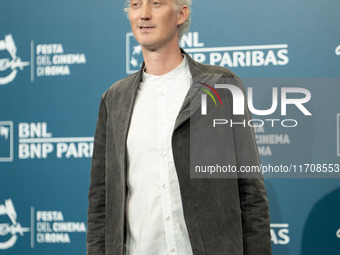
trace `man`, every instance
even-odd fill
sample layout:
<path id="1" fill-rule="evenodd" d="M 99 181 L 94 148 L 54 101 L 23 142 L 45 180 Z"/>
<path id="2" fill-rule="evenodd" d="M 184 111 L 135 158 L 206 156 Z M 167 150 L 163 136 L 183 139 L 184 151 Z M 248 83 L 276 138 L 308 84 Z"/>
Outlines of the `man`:
<path id="1" fill-rule="evenodd" d="M 249 254 L 256 255 L 271 254 L 269 226 L 269 211 L 265 188 L 262 176 L 251 178 L 196 179 L 190 177 L 190 153 L 205 151 L 201 148 L 190 148 L 190 119 L 199 113 L 189 99 L 198 95 L 202 84 L 215 84 L 224 78 L 233 79 L 236 85 L 243 89 L 238 77 L 225 68 L 200 64 L 191 59 L 179 46 L 178 41 L 189 26 L 191 0 L 131 0 L 128 4 L 127 11 L 134 36 L 141 46 L 144 62 L 140 71 L 114 84 L 102 96 L 95 135 L 89 194 L 87 249 L 87 255 L 109 254 L 146 255 L 160 255 L 169 254 L 190 255 Z M 223 134 L 226 140 L 224 160 L 239 165 L 260 165 L 253 131 L 249 128 L 234 127 Z M 198 78 L 201 82 L 191 84 L 191 80 Z M 230 101 L 226 106 L 228 112 L 232 107 Z M 249 119 L 249 115 L 247 111 L 243 117 Z M 229 94 L 223 100 L 228 100 Z"/>

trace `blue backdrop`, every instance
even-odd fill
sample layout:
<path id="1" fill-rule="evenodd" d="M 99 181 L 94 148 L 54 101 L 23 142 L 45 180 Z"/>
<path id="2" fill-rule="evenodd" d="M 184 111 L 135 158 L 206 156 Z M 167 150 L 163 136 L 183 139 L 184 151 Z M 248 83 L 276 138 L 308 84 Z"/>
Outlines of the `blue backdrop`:
<path id="1" fill-rule="evenodd" d="M 88 191 L 93 140 L 100 96 L 114 82 L 139 69 L 142 59 L 140 50 L 132 35 L 128 20 L 122 10 L 125 1 L 36 0 L 28 1 L 2 0 L 0 6 L 0 254 L 85 254 L 86 246 L 87 195 Z M 180 45 L 198 61 L 227 67 L 242 78 L 246 87 L 252 87 L 254 91 L 254 106 L 258 109 L 270 109 L 272 87 L 298 87 L 308 89 L 311 93 L 311 100 L 304 105 L 313 115 L 305 117 L 297 107 L 289 106 L 285 117 L 280 114 L 280 108 L 269 118 L 284 119 L 295 119 L 300 124 L 294 128 L 286 128 L 281 125 L 256 129 L 256 135 L 263 164 L 277 166 L 295 164 L 304 168 L 309 164 L 309 173 L 302 175 L 265 175 L 271 216 L 272 254 L 340 254 L 340 185 L 338 172 L 328 176 L 317 173 L 318 164 L 326 164 L 327 171 L 339 164 L 340 78 L 340 49 L 339 16 L 340 2 L 335 0 L 322 1 L 310 0 L 280 2 L 276 1 L 230 1 L 214 0 L 210 1 L 194 1 L 192 25 L 189 32 Z"/>

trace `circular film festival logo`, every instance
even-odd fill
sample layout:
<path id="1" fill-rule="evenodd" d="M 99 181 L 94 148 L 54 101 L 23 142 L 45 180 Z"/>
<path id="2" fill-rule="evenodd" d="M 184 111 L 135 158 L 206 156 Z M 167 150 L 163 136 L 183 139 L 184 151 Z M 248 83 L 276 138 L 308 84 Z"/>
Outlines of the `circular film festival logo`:
<path id="1" fill-rule="evenodd" d="M 20 57 L 17 57 L 17 49 L 15 43 L 11 34 L 7 34 L 9 35 L 6 35 L 4 40 L 0 40 L 0 52 L 3 51 L 7 51 L 9 54 L 11 58 L 0 58 L 0 85 L 5 85 L 13 81 L 15 78 L 19 69 L 22 70 L 26 66 L 30 65 L 30 63 L 28 62 L 23 62 Z"/>
<path id="2" fill-rule="evenodd" d="M 0 217 L 1 221 L 5 221 L 5 217 L 7 216 L 6 223 L 0 223 L 0 250 L 8 249 L 14 246 L 18 238 L 18 234 L 22 235 L 23 236 L 25 232 L 29 232 L 31 230 L 28 228 L 23 228 L 20 223 L 17 222 L 17 215 L 13 204 L 11 199 L 7 199 L 9 200 L 5 200 L 5 204 L 0 204 Z"/>

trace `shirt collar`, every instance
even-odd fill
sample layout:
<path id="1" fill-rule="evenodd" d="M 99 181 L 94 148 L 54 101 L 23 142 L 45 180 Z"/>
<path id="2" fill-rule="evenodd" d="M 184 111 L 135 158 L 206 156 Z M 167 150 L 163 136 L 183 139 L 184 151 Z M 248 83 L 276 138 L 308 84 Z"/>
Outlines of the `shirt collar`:
<path id="1" fill-rule="evenodd" d="M 183 59 L 181 63 L 181 64 L 171 71 L 163 75 L 157 76 L 159 75 L 152 75 L 145 72 L 145 68 L 144 67 L 143 74 L 143 82 L 150 81 L 157 81 L 162 79 L 164 80 L 168 80 L 175 79 L 182 76 L 186 75 L 186 73 L 190 72 L 188 63 L 186 55 L 182 54 L 183 55 Z"/>

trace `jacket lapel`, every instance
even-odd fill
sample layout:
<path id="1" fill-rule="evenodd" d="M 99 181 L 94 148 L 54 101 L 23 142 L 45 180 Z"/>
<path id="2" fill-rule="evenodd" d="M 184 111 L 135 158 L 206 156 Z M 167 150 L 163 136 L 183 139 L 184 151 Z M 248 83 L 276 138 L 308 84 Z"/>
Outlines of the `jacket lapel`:
<path id="1" fill-rule="evenodd" d="M 142 77 L 143 70 L 144 64 L 142 68 L 133 78 L 135 79 L 132 79 L 129 85 L 131 87 L 123 91 L 125 92 L 121 94 L 122 98 L 121 102 L 123 102 L 123 103 L 120 107 L 120 109 L 116 109 L 120 112 L 118 115 L 120 117 L 117 122 L 121 124 L 121 128 L 117 134 L 117 137 L 120 137 L 121 141 L 119 144 L 121 144 L 122 151 L 124 160 L 125 168 L 126 170 L 127 164 L 127 154 L 126 156 L 127 137 L 131 119 L 132 114 L 134 105 L 136 98 L 137 93 Z"/>
<path id="2" fill-rule="evenodd" d="M 115 219 L 111 219 L 113 223 L 107 227 L 117 228 L 116 235 L 110 236 L 109 245 L 114 245 L 115 241 L 119 240 L 120 241 L 118 245 L 112 247 L 112 250 L 118 254 L 123 254 L 126 234 L 125 214 L 126 204 L 126 200 L 128 188 L 126 184 L 127 178 L 127 146 L 126 142 L 131 118 L 134 105 L 141 78 L 141 71 L 134 76 L 131 76 L 131 79 L 126 81 L 127 89 L 126 87 L 117 92 L 117 97 L 114 98 L 116 102 L 113 109 L 114 115 L 113 113 L 115 124 L 113 130 L 115 138 L 112 145 L 113 150 L 116 155 L 117 162 L 110 167 L 114 169 L 117 167 L 123 171 L 109 171 L 109 176 L 107 177 L 113 181 L 108 183 L 108 188 L 111 192 L 107 196 L 108 201 L 109 201 L 107 210 L 112 212 L 120 208 L 119 213 L 115 214 Z M 125 189 L 125 193 L 121 191 Z"/>
<path id="3" fill-rule="evenodd" d="M 199 109 L 201 105 L 199 99 L 205 92 L 200 89 L 204 86 L 200 83 L 205 83 L 212 86 L 219 81 L 223 74 L 213 73 L 205 73 L 200 66 L 200 64 L 195 61 L 186 53 L 181 49 L 184 54 L 186 55 L 188 62 L 192 78 L 192 83 L 186 96 L 183 103 L 178 116 L 176 120 L 174 130 L 175 130 Z"/>

